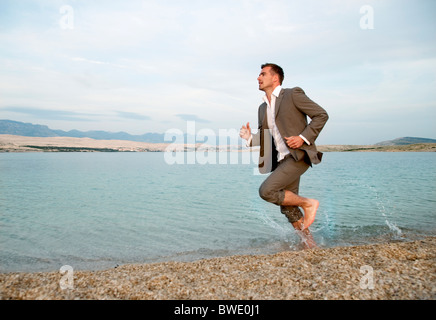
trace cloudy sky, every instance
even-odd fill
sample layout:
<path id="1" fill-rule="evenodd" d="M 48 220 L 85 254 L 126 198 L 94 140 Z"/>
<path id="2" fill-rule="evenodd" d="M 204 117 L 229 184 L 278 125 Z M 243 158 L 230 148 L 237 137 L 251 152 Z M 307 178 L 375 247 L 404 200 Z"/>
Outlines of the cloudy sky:
<path id="1" fill-rule="evenodd" d="M 188 121 L 195 121 L 196 129 L 209 128 L 218 133 L 220 129 L 239 129 L 242 124 L 248 122 L 257 127 L 257 109 L 263 93 L 258 91 L 257 78 L 262 63 L 275 62 L 285 69 L 284 87 L 302 86 L 308 96 L 329 111 L 330 119 L 318 140 L 318 144 L 368 144 L 404 136 L 436 138 L 436 1 L 432 0 L 267 0 L 184 0 L 145 0 L 141 1 L 101 0 L 33 0 L 0 0 L 0 118 L 46 125 L 53 129 L 123 131 L 133 134 L 152 132 L 164 133 L 174 128 L 186 131 Z"/>

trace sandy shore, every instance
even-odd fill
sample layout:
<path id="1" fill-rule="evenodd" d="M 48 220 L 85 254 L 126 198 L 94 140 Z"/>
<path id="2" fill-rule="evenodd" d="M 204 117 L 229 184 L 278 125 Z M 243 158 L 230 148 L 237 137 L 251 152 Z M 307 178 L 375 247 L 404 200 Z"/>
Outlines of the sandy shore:
<path id="1" fill-rule="evenodd" d="M 132 151 L 138 152 L 155 151 L 164 151 L 169 144 L 159 143 L 148 143 L 120 140 L 97 140 L 89 138 L 57 137 L 29 137 L 10 135 L 0 135 L 0 151 L 7 152 L 31 152 L 54 151 L 63 151 L 61 148 L 77 149 L 77 151 Z"/>
<path id="2" fill-rule="evenodd" d="M 199 143 L 195 145 L 191 144 L 179 145 L 171 143 L 148 143 L 123 140 L 97 140 L 89 138 L 57 137 L 29 137 L 12 135 L 0 134 L 0 152 L 99 152 L 107 152 L 111 151 L 124 152 L 128 151 L 133 152 L 156 152 L 170 150 L 179 150 L 192 151 L 196 149 L 201 150 L 215 150 L 217 146 L 208 146 L 205 144 Z M 319 151 L 326 152 L 436 152 L 436 144 L 432 143 L 422 143 L 418 144 L 393 146 L 359 145 L 322 145 L 318 146 Z M 222 146 L 218 149 L 222 151 L 232 150 L 247 151 L 249 150 L 237 145 L 231 146 Z"/>
<path id="3" fill-rule="evenodd" d="M 68 273 L 53 272 L 39 273 L 0 273 L 0 299 L 7 299 L 185 299 L 189 300 L 210 299 L 240 300 L 255 299 L 261 300 L 272 299 L 282 300 L 287 299 L 436 299 L 436 236 L 419 241 L 348 247 L 343 247 L 278 253 L 273 255 L 243 256 L 234 256 L 187 262 L 170 262 L 150 264 L 133 264 L 102 271 L 73 271 L 72 283 L 67 281 Z M 71 287 L 62 290 L 60 284 Z"/>

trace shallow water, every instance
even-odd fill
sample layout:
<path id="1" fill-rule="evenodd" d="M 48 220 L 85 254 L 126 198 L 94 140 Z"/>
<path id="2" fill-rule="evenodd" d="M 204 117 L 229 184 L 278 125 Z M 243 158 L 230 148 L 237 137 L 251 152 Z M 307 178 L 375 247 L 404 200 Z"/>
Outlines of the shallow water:
<path id="1" fill-rule="evenodd" d="M 0 153 L 0 272 L 58 270 L 63 265 L 70 265 L 77 269 L 94 269 L 109 268 L 121 264 L 175 260 L 184 261 L 237 254 L 258 254 L 301 249 L 301 240 L 276 206 L 265 202 L 258 197 L 258 188 L 266 176 L 254 174 L 256 154 L 240 153 L 236 164 L 168 164 L 163 153 Z M 317 243 L 322 247 L 343 246 L 418 239 L 436 234 L 436 153 L 325 153 L 322 163 L 308 170 L 301 180 L 300 195 L 319 199 L 321 204 L 311 230 Z"/>

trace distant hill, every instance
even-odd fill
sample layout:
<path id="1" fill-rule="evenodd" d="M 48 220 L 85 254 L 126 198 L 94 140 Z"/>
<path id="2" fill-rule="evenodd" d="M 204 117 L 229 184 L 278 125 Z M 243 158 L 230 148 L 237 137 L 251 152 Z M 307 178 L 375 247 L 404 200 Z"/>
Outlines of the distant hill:
<path id="1" fill-rule="evenodd" d="M 424 143 L 436 143 L 436 139 L 423 138 L 417 137 L 403 137 L 395 139 L 381 142 L 375 144 L 375 145 L 380 146 L 395 146 L 406 145 Z"/>
<path id="2" fill-rule="evenodd" d="M 48 126 L 21 122 L 9 120 L 0 120 L 0 134 L 6 134 L 33 137 L 65 137 L 86 138 L 90 138 L 98 140 L 124 140 L 140 142 L 159 143 L 164 143 L 164 134 L 152 133 L 148 133 L 141 135 L 131 135 L 125 132 L 117 132 L 117 133 L 102 131 L 90 131 L 84 132 L 76 130 L 67 131 L 59 130 L 51 130 Z"/>
<path id="3" fill-rule="evenodd" d="M 147 133 L 140 135 L 132 135 L 125 132 L 89 131 L 84 132 L 76 130 L 67 131 L 59 130 L 51 130 L 48 126 L 21 122 L 9 120 L 0 120 L 0 134 L 4 134 L 31 137 L 62 137 L 85 138 L 91 138 L 97 140 L 123 140 L 139 142 L 156 143 L 167 143 L 170 141 L 165 141 L 164 134 L 154 133 Z M 377 143 L 375 146 L 398 146 L 425 143 L 436 143 L 436 139 L 421 138 L 413 137 L 405 137 Z M 185 133 L 185 142 L 187 137 Z M 216 144 L 219 144 L 218 139 Z"/>
<path id="4" fill-rule="evenodd" d="M 76 130 L 65 131 L 61 130 L 51 130 L 48 126 L 21 122 L 9 120 L 0 120 L 0 134 L 15 135 L 29 137 L 62 137 L 85 138 L 91 138 L 97 140 L 124 140 L 137 142 L 154 143 L 167 143 L 172 141 L 165 141 L 165 133 L 147 133 L 140 135 L 132 135 L 125 132 L 90 131 L 85 132 Z M 184 137 L 177 137 L 177 139 L 182 138 L 186 141 L 192 141 L 196 138 L 196 142 L 200 143 L 205 142 L 199 137 L 188 135 L 185 132 Z M 217 136 L 216 144 L 219 145 L 221 141 L 219 136 Z M 174 142 L 176 137 L 172 137 Z M 212 143 L 212 141 L 208 141 L 208 143 Z M 239 136 L 236 138 L 240 139 Z"/>

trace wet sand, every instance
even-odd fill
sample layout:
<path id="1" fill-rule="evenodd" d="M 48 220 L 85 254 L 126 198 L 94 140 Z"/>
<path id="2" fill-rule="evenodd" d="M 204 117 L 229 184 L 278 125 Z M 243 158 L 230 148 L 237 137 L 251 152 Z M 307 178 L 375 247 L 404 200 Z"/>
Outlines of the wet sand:
<path id="1" fill-rule="evenodd" d="M 171 262 L 148 264 L 133 264 L 102 271 L 73 271 L 72 281 L 68 282 L 68 273 L 55 272 L 33 273 L 0 273 L 0 299 L 104 299 L 215 300 L 248 300 L 327 299 L 331 300 L 342 299 L 436 299 L 436 236 L 412 242 L 400 242 L 350 247 L 343 247 L 287 252 L 270 255 L 235 256 L 216 258 L 191 262 Z"/>

